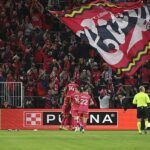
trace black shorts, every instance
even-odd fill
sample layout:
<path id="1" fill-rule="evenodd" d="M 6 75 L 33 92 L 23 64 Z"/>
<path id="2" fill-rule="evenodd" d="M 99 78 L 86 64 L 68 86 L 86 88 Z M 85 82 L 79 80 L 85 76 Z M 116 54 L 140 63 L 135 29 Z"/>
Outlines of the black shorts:
<path id="1" fill-rule="evenodd" d="M 148 108 L 146 107 L 138 107 L 137 110 L 137 117 L 138 119 L 143 118 L 144 119 L 148 118 Z"/>

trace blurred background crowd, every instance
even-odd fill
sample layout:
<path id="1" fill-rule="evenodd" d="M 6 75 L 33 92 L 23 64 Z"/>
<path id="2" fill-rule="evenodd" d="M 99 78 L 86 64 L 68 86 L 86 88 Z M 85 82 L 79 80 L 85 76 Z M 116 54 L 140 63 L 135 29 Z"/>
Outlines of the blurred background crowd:
<path id="1" fill-rule="evenodd" d="M 132 76 L 118 75 L 104 62 L 95 49 L 90 46 L 84 41 L 75 36 L 75 34 L 57 19 L 50 14 L 47 10 L 59 10 L 64 11 L 80 5 L 90 1 L 91 0 L 1 0 L 0 3 L 0 82 L 15 82 L 13 81 L 23 82 L 24 90 L 24 108 L 61 108 L 64 96 L 63 92 L 64 88 L 70 81 L 72 78 L 81 86 L 87 84 L 95 103 L 94 108 L 122 108 L 125 102 L 127 107 L 131 108 L 133 107 L 132 102 L 133 97 L 138 90 L 139 85 L 144 84 L 148 93 L 150 94 L 150 59 Z M 0 106 L 4 108 L 16 107 L 5 100 L 0 99 Z M 111 2 L 117 3 L 118 1 L 127 2 L 126 0 L 115 0 Z M 148 6 L 150 1 L 144 1 Z"/>

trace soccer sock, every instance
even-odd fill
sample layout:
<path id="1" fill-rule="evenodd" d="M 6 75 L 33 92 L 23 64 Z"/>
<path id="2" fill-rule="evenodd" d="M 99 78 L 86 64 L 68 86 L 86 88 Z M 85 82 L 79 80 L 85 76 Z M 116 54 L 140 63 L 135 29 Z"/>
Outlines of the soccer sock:
<path id="1" fill-rule="evenodd" d="M 77 127 L 80 127 L 80 123 L 81 122 L 77 121 Z"/>
<path id="2" fill-rule="evenodd" d="M 79 127 L 82 125 L 81 120 L 81 118 L 79 118 L 78 123 L 77 123 Z"/>
<path id="3" fill-rule="evenodd" d="M 67 126 L 69 122 L 68 118 L 69 117 L 65 118 L 64 122 L 64 126 Z"/>
<path id="4" fill-rule="evenodd" d="M 145 129 L 149 128 L 148 127 L 148 120 L 145 120 Z"/>
<path id="5" fill-rule="evenodd" d="M 141 132 L 141 121 L 138 121 L 137 124 L 138 131 Z"/>
<path id="6" fill-rule="evenodd" d="M 76 119 L 74 119 L 73 124 L 74 127 L 77 127 L 77 123 L 78 124 Z"/>
<path id="7" fill-rule="evenodd" d="M 63 118 L 61 124 L 63 126 L 64 126 L 65 118 Z"/>
<path id="8" fill-rule="evenodd" d="M 72 116 L 69 116 L 68 121 L 69 128 L 72 129 L 73 125 L 73 121 L 74 123 Z"/>
<path id="9" fill-rule="evenodd" d="M 81 119 L 81 124 L 84 129 L 86 128 L 86 123 L 82 120 Z"/>
<path id="10" fill-rule="evenodd" d="M 86 129 L 86 123 L 83 122 L 83 128 Z"/>
<path id="11" fill-rule="evenodd" d="M 66 118 L 63 118 L 61 124 L 63 126 L 64 126 Z"/>
<path id="12" fill-rule="evenodd" d="M 81 118 L 80 122 L 80 126 L 83 126 L 83 120 Z"/>

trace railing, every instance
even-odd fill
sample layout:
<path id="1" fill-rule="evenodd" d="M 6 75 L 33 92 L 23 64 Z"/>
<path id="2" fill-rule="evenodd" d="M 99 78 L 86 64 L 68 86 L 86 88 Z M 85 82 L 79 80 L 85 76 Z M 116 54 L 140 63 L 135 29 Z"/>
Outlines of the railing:
<path id="1" fill-rule="evenodd" d="M 6 102 L 7 103 L 12 106 L 19 107 L 23 107 L 24 103 L 23 105 L 24 93 L 23 86 L 22 82 L 0 82 L 0 100 L 1 104 Z"/>

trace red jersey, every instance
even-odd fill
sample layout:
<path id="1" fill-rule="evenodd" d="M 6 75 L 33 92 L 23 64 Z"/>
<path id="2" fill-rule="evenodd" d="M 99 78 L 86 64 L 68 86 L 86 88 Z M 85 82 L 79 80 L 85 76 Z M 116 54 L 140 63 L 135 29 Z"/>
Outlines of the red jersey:
<path id="1" fill-rule="evenodd" d="M 80 94 L 80 98 L 79 105 L 80 103 L 79 109 L 80 113 L 81 111 L 85 112 L 88 112 L 88 108 L 90 103 L 92 103 L 92 99 L 90 95 L 88 93 L 84 92 Z"/>
<path id="2" fill-rule="evenodd" d="M 54 57 L 45 55 L 44 58 L 43 69 L 47 71 L 49 70 L 49 66 L 52 62 L 53 58 Z"/>
<path id="3" fill-rule="evenodd" d="M 44 55 L 42 51 L 42 49 L 40 50 L 36 50 L 34 54 L 34 62 L 37 63 L 43 63 L 44 59 Z"/>
<path id="4" fill-rule="evenodd" d="M 134 76 L 125 76 L 125 79 L 124 80 L 126 85 L 133 85 L 133 87 L 136 83 L 136 78 L 135 80 Z"/>
<path id="5" fill-rule="evenodd" d="M 42 14 L 38 13 L 34 13 L 36 14 L 32 14 L 32 23 L 33 27 L 37 27 L 42 28 Z"/>
<path id="6" fill-rule="evenodd" d="M 54 92 L 55 90 L 58 94 L 59 88 L 59 81 L 57 77 L 55 77 L 54 82 Z"/>
<path id="7" fill-rule="evenodd" d="M 46 94 L 46 90 L 43 86 L 41 82 L 39 81 L 37 84 L 37 92 L 39 96 L 45 96 Z"/>
<path id="8" fill-rule="evenodd" d="M 29 96 L 34 96 L 35 90 L 36 90 L 34 86 L 27 86 L 26 91 L 26 95 Z"/>
<path id="9" fill-rule="evenodd" d="M 93 70 L 92 73 L 92 78 L 94 82 L 99 82 L 101 73 L 99 70 Z"/>
<path id="10" fill-rule="evenodd" d="M 66 94 L 68 95 L 72 95 L 78 87 L 78 84 L 74 83 L 76 82 L 72 82 L 68 84 L 66 88 Z"/>
<path id="11" fill-rule="evenodd" d="M 143 67 L 141 70 L 142 74 L 142 82 L 145 83 L 149 83 L 150 77 L 150 70 L 147 68 Z"/>
<path id="12" fill-rule="evenodd" d="M 78 110 L 79 106 L 80 94 L 80 92 L 75 92 L 75 93 L 71 95 L 71 109 L 74 110 Z"/>
<path id="13" fill-rule="evenodd" d="M 80 73 L 77 69 L 77 71 L 74 71 L 73 78 L 75 79 L 76 83 L 79 83 L 80 81 L 79 77 L 80 79 Z"/>

